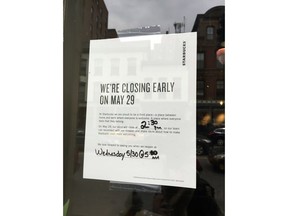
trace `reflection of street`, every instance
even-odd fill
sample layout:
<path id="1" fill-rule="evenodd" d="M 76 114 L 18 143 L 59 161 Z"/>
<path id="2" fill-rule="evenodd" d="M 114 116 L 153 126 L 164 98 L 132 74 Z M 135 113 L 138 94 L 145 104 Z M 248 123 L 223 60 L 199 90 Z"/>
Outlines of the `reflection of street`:
<path id="1" fill-rule="evenodd" d="M 199 161 L 203 169 L 201 173 L 200 174 L 201 178 L 202 178 L 208 182 L 215 190 L 215 198 L 217 202 L 217 203 L 222 211 L 225 212 L 225 196 L 224 198 L 225 190 L 225 174 L 214 169 L 212 165 L 210 163 L 207 157 L 208 156 L 197 156 L 197 158 Z"/>

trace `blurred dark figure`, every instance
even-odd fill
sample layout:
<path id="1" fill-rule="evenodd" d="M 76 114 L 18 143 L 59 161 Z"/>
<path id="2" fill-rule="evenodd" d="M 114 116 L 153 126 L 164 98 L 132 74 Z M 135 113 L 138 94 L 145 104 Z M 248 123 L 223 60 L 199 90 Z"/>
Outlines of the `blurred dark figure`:
<path id="1" fill-rule="evenodd" d="M 121 215 L 126 216 L 223 216 L 223 214 L 218 206 L 214 197 L 214 188 L 206 181 L 200 177 L 200 173 L 203 169 L 199 161 L 197 159 L 197 178 L 196 189 L 178 187 L 166 186 L 162 186 L 162 190 L 161 193 L 155 193 L 153 200 L 153 207 L 151 210 L 147 210 L 143 209 L 143 203 L 139 193 L 133 192 L 131 196 L 127 201 L 127 211 Z"/>
<path id="2" fill-rule="evenodd" d="M 162 216 L 188 216 L 187 212 L 187 208 L 192 198 L 194 193 L 194 189 L 185 188 L 177 187 L 163 186 L 163 190 L 161 194 L 156 194 L 154 198 L 153 212 L 154 212 L 161 215 Z"/>
<path id="3" fill-rule="evenodd" d="M 214 188 L 206 181 L 200 177 L 200 174 L 203 169 L 198 159 L 196 164 L 197 170 L 197 178 L 196 189 L 183 188 L 179 187 L 175 187 L 163 186 L 161 194 L 155 194 L 154 201 L 153 212 L 160 214 L 162 216 L 224 216 L 220 209 L 214 197 Z"/>
<path id="4" fill-rule="evenodd" d="M 138 193 L 135 191 L 133 191 L 131 196 L 126 202 L 126 206 L 127 204 L 128 208 L 127 212 L 125 212 L 124 216 L 135 216 L 137 212 L 141 211 L 143 204 L 142 200 Z"/>
<path id="5" fill-rule="evenodd" d="M 207 182 L 198 176 L 197 181 L 197 189 L 192 189 L 176 187 L 169 187 L 167 186 L 163 187 L 163 192 L 160 194 L 156 194 L 154 198 L 153 212 L 154 212 L 162 216 L 224 216 L 214 198 L 214 188 Z"/>
<path id="6" fill-rule="evenodd" d="M 197 177 L 197 187 L 187 209 L 187 216 L 222 216 L 224 215 L 220 209 L 214 197 L 215 191 L 214 193 L 214 188 L 206 181 L 203 179 L 199 177 L 198 179 Z"/>
<path id="7" fill-rule="evenodd" d="M 197 170 L 197 176 L 196 189 L 194 190 L 194 194 L 188 206 L 187 211 L 187 216 L 222 216 L 224 215 L 218 205 L 215 199 L 215 191 L 213 187 L 205 180 L 200 177 L 200 173 L 201 173 L 203 169 L 198 159 L 197 160 L 196 166 Z"/>

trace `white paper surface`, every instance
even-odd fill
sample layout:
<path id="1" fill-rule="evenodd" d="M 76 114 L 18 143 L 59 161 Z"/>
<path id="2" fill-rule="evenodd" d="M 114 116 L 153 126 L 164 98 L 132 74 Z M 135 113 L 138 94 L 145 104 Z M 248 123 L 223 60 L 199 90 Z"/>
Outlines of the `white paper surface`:
<path id="1" fill-rule="evenodd" d="M 196 33 L 158 35 L 117 39 L 97 40 L 90 41 L 87 107 L 84 158 L 84 178 L 148 184 L 176 186 L 191 188 L 196 188 L 196 46 Z"/>

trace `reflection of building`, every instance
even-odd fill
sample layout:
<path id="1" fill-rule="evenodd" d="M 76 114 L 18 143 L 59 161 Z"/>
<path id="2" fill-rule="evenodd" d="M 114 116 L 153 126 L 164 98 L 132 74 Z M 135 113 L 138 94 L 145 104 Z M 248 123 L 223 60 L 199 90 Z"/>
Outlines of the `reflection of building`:
<path id="1" fill-rule="evenodd" d="M 175 33 L 182 33 L 182 29 L 185 34 L 185 15 L 183 21 L 184 22 L 176 22 L 174 23 Z"/>
<path id="2" fill-rule="evenodd" d="M 224 92 L 225 77 L 224 72 L 225 70 L 223 65 L 216 60 L 216 52 L 219 47 L 219 31 L 222 28 L 223 18 L 225 14 L 225 6 L 218 6 L 210 9 L 204 14 L 198 14 L 191 32 L 197 32 L 197 97 L 198 103 L 197 107 L 198 109 L 197 113 L 198 121 L 206 125 L 207 119 L 211 119 L 213 123 L 222 123 L 224 114 L 225 95 Z"/>
<path id="3" fill-rule="evenodd" d="M 97 30 L 97 26 L 100 27 L 100 24 L 96 24 L 92 29 L 96 28 L 90 35 L 91 39 L 112 38 L 132 36 L 151 35 L 156 34 L 160 34 L 161 30 L 159 25 L 142 27 L 140 28 L 136 28 L 123 30 L 116 32 L 116 29 L 107 29 L 107 21 L 108 17 L 105 16 L 108 14 L 104 1 L 103 4 L 98 4 L 100 6 L 96 7 L 97 3 L 95 4 L 90 3 L 90 7 L 86 6 L 86 10 L 91 10 L 91 17 L 87 16 L 88 21 L 87 19 L 86 23 L 92 22 L 95 17 L 100 17 L 96 19 L 102 22 L 102 27 L 104 23 L 106 30 L 104 31 Z M 79 100 L 78 121 L 78 125 L 77 127 L 81 129 L 85 128 L 86 110 L 87 86 L 88 61 L 89 56 L 88 53 L 88 47 L 89 43 L 84 41 L 84 45 L 82 46 L 84 50 L 81 55 L 80 72 Z M 111 69 L 112 67 L 116 77 L 117 73 L 117 69 L 120 63 L 123 64 L 123 60 L 119 59 L 112 58 L 110 63 L 109 61 L 109 66 L 111 62 Z M 131 56 L 129 63 L 127 62 L 129 68 L 133 68 L 137 64 Z M 86 33 L 89 29 L 87 23 L 86 25 Z M 102 11 L 102 19 L 101 15 L 100 11 Z M 101 9 L 101 5 L 104 7 Z M 92 17 L 92 11 L 94 15 Z M 99 61 L 98 64 L 102 64 Z"/>
<path id="4" fill-rule="evenodd" d="M 184 91 L 188 84 L 189 70 L 182 65 L 182 61 L 179 61 L 179 54 L 182 56 L 183 51 L 182 46 L 182 42 L 178 41 L 176 35 L 163 36 L 161 35 L 156 35 L 149 37 L 138 37 L 136 41 L 133 39 L 127 38 L 123 38 L 115 40 L 103 41 L 101 44 L 97 43 L 92 47 L 90 47 L 90 68 L 89 81 L 91 81 L 89 88 L 93 91 L 94 86 L 91 83 L 98 85 L 99 80 L 109 83 L 116 83 L 123 79 L 128 83 L 140 83 L 175 82 L 176 84 L 173 93 L 163 92 L 160 94 L 153 94 L 149 91 L 138 95 L 137 98 L 149 102 L 162 100 L 163 102 L 186 101 L 188 100 L 188 92 Z M 91 95 L 90 94 L 89 100 L 99 100 Z M 94 57 L 91 59 L 92 53 Z"/>
<path id="5" fill-rule="evenodd" d="M 120 30 L 117 32 L 119 37 L 137 36 L 152 35 L 157 34 L 161 34 L 161 29 L 159 25 L 155 25 L 153 26 L 148 26 L 136 28 L 121 30 Z"/>
<path id="6" fill-rule="evenodd" d="M 107 32 L 108 20 L 108 12 L 104 2 L 102 1 L 97 0 L 95 1 L 85 1 L 84 8 L 83 32 L 83 39 L 85 40 L 100 38 L 105 38 L 106 30 Z"/>
<path id="7" fill-rule="evenodd" d="M 115 29 L 108 29 L 108 11 L 105 4 L 104 0 L 94 0 L 92 1 L 86 1 L 84 5 L 83 12 L 84 17 L 83 18 L 83 22 L 82 49 L 80 65 L 80 73 L 79 94 L 79 98 L 78 121 L 78 128 L 82 129 L 85 127 L 86 105 L 87 83 L 88 62 L 89 54 L 89 41 L 92 39 L 97 39 L 116 38 L 118 37 L 117 33 Z"/>
<path id="8" fill-rule="evenodd" d="M 107 29 L 108 21 L 108 11 L 103 0 L 84 1 L 72 0 L 64 0 L 64 20 L 63 66 L 63 73 L 64 77 L 63 81 L 64 105 L 63 109 L 64 127 L 63 135 L 64 141 L 64 162 L 65 172 L 64 170 L 65 182 L 64 195 L 66 199 L 70 196 L 69 192 L 70 182 L 67 176 L 72 176 L 75 169 L 75 164 L 67 159 L 74 157 L 76 148 L 76 132 L 78 127 L 84 127 L 85 123 L 85 114 L 86 110 L 85 99 L 86 77 L 88 61 L 89 43 L 90 39 L 99 39 L 117 37 L 116 30 L 111 29 Z"/>
<path id="9" fill-rule="evenodd" d="M 85 1 L 85 3 L 83 3 L 83 36 L 82 40 L 87 41 L 91 39 L 102 39 L 107 38 L 107 36 L 111 30 L 108 30 L 108 11 L 106 7 L 105 2 L 102 0 L 95 0 L 91 1 Z"/>

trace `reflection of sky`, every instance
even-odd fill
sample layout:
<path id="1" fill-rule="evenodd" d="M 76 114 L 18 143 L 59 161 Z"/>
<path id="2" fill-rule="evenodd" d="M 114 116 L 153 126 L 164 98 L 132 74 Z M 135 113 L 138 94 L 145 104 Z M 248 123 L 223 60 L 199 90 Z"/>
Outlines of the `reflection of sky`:
<path id="1" fill-rule="evenodd" d="M 104 0 L 106 5 L 109 12 L 109 18 L 108 27 L 118 30 L 133 28 L 152 25 L 160 25 L 161 27 L 162 33 L 170 29 L 170 33 L 174 33 L 174 28 L 173 24 L 176 22 L 183 22 L 183 17 L 185 16 L 186 23 L 185 32 L 191 32 L 197 14 L 203 14 L 212 7 L 220 5 L 225 5 L 225 0 L 131 0 L 117 0 L 119 1 L 111 0 Z"/>

